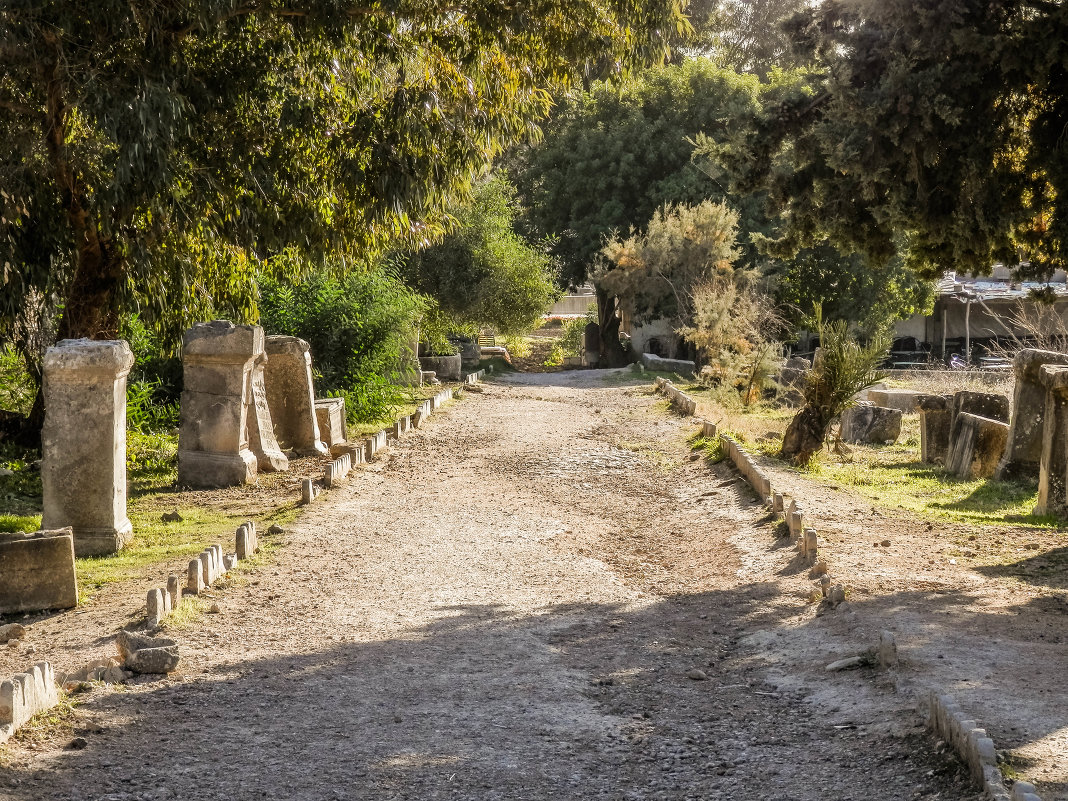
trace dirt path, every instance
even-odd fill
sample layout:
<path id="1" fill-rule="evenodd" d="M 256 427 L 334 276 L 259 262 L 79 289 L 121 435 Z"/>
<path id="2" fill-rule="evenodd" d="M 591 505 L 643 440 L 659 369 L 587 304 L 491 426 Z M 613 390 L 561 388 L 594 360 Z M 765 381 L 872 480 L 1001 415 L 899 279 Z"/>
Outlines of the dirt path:
<path id="1" fill-rule="evenodd" d="M 14 800 L 253 799 L 977 799 L 956 762 L 933 754 L 933 745 L 878 673 L 824 676 L 821 663 L 794 666 L 808 681 L 781 690 L 769 684 L 765 642 L 798 613 L 797 594 L 740 557 L 768 536 L 757 508 L 730 474 L 688 459 L 685 421 L 663 417 L 646 389 L 609 386 L 597 372 L 512 377 L 456 404 L 309 510 L 289 531 L 277 559 L 246 585 L 229 589 L 200 629 L 181 635 L 182 674 L 121 689 L 95 689 L 75 711 L 71 730 L 58 726 L 50 739 L 13 742 L 0 753 L 0 798 Z M 64 748 L 75 734 L 86 738 L 83 750 Z M 850 629 L 845 614 L 834 625 Z"/>

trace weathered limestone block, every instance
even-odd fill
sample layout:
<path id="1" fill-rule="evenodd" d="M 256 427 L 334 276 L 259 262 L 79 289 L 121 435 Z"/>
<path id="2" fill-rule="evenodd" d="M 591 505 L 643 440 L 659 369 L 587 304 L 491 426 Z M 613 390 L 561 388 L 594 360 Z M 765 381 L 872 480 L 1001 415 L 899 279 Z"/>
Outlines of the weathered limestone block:
<path id="1" fill-rule="evenodd" d="M 901 430 L 902 413 L 901 409 L 882 407 L 863 402 L 844 411 L 841 416 L 841 437 L 844 441 L 854 443 L 882 444 L 896 442 Z"/>
<path id="2" fill-rule="evenodd" d="M 307 505 L 313 502 L 316 494 L 314 481 L 311 479 L 304 479 L 302 482 L 302 504 Z"/>
<path id="3" fill-rule="evenodd" d="M 149 628 L 157 627 L 166 615 L 164 600 L 164 593 L 159 589 L 148 590 L 146 598 L 146 617 Z"/>
<path id="4" fill-rule="evenodd" d="M 116 638 L 116 645 L 119 655 L 127 669 L 140 674 L 154 674 L 169 673 L 176 669 L 180 660 L 177 643 L 173 640 L 166 638 L 154 638 L 139 636 L 121 629 Z"/>
<path id="5" fill-rule="evenodd" d="M 324 398 L 315 400 L 315 411 L 320 437 L 330 449 L 347 441 L 345 398 Z"/>
<path id="6" fill-rule="evenodd" d="M 259 472 L 279 472 L 288 470 L 288 458 L 281 449 L 275 436 L 273 419 L 271 413 L 265 386 L 265 366 L 268 358 L 262 353 L 256 360 L 252 371 L 250 387 L 251 395 L 248 410 L 248 427 L 249 447 L 256 456 Z"/>
<path id="7" fill-rule="evenodd" d="M 167 584 L 167 593 L 169 597 L 172 610 L 176 608 L 181 599 L 180 580 L 178 574 L 169 574 Z"/>
<path id="8" fill-rule="evenodd" d="M 643 353 L 640 358 L 643 365 L 650 370 L 668 372 L 675 372 L 685 376 L 691 376 L 696 370 L 696 365 L 693 361 L 676 359 L 666 359 L 651 353 Z"/>
<path id="9" fill-rule="evenodd" d="M 870 388 L 867 399 L 877 406 L 899 410 L 904 413 L 915 413 L 917 409 L 918 399 L 923 395 L 920 391 L 896 388 L 888 388 L 878 389 Z"/>
<path id="10" fill-rule="evenodd" d="M 462 359 L 460 354 L 445 356 L 425 356 L 419 357 L 420 364 L 422 370 L 435 372 L 437 378 L 444 381 L 460 381 L 462 376 Z"/>
<path id="11" fill-rule="evenodd" d="M 290 336 L 272 335 L 265 338 L 267 360 L 264 370 L 264 383 L 275 436 L 281 447 L 294 450 L 302 456 L 325 455 L 329 446 L 322 443 L 319 430 L 312 372 L 312 359 L 309 345 L 305 340 Z"/>
<path id="12" fill-rule="evenodd" d="M 195 325 L 184 334 L 182 349 L 184 384 L 181 400 L 181 420 L 178 455 L 178 482 L 183 485 L 198 487 L 222 487 L 249 483 L 258 472 L 258 461 L 249 444 L 249 408 L 253 401 L 253 374 L 257 361 L 263 354 L 263 330 L 258 326 L 244 325 L 236 326 L 226 320 Z"/>
<path id="13" fill-rule="evenodd" d="M 986 478 L 992 477 L 1006 445 L 1009 427 L 1006 423 L 966 412 L 961 412 L 954 420 L 954 437 L 950 445 L 946 463 L 946 469 L 959 477 L 967 479 Z"/>
<path id="14" fill-rule="evenodd" d="M 43 531 L 28 535 L 19 533 L 0 535 L 0 614 L 69 608 L 77 606 L 78 592 L 74 561 L 74 538 L 70 528 L 58 531 Z"/>
<path id="15" fill-rule="evenodd" d="M 995 477 L 1000 480 L 1034 479 L 1038 478 L 1042 453 L 1045 408 L 1047 390 L 1041 379 L 1041 368 L 1045 365 L 1068 365 L 1068 354 L 1035 349 L 1022 349 L 1014 358 L 1015 386 L 1008 443 L 1003 457 L 996 470 Z"/>
<path id="16" fill-rule="evenodd" d="M 954 421 L 960 413 L 968 413 L 994 420 L 1008 423 L 1010 418 L 1010 405 L 1009 400 L 1006 396 L 995 393 L 985 393 L 970 391 L 958 391 L 953 397 L 953 409 Z"/>
<path id="17" fill-rule="evenodd" d="M 395 437 L 398 438 L 409 431 L 411 427 L 411 416 L 398 417 L 393 427 L 393 432 Z"/>
<path id="18" fill-rule="evenodd" d="M 133 532 L 126 509 L 126 379 L 135 359 L 126 341 L 64 340 L 47 350 L 43 361 L 45 416 L 42 438 L 43 529 L 56 529 L 69 526 L 74 530 L 74 550 L 79 557 L 115 553 L 129 542 Z"/>
<path id="19" fill-rule="evenodd" d="M 917 400 L 917 407 L 920 417 L 921 449 L 921 461 L 930 464 L 944 464 L 948 452 L 952 419 L 952 407 L 953 395 L 921 395 Z"/>
<path id="20" fill-rule="evenodd" d="M 1068 505 L 1068 434 L 1068 366 L 1045 365 L 1040 368 L 1040 381 L 1046 389 L 1042 451 L 1040 462 L 1038 502 L 1034 511 L 1038 514 L 1062 513 Z"/>
<path id="21" fill-rule="evenodd" d="M 254 523 L 250 521 L 236 528 L 235 539 L 235 552 L 238 560 L 243 560 L 250 558 L 259 550 L 258 537 Z"/>

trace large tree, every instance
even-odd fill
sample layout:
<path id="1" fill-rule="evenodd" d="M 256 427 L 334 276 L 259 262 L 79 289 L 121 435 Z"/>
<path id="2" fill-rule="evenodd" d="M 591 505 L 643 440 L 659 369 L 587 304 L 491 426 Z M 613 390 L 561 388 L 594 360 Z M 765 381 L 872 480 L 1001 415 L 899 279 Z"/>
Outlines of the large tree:
<path id="1" fill-rule="evenodd" d="M 787 222 L 778 250 L 784 253 L 830 236 L 837 245 L 884 261 L 897 253 L 931 276 L 949 268 L 985 271 L 994 260 L 1024 264 L 1024 272 L 1041 275 L 1066 264 L 1064 244 L 1068 228 L 1068 150 L 1064 142 L 1068 111 L 1068 4 L 1038 0 L 886 0 L 863 2 L 829 0 L 792 20 L 793 35 L 812 63 L 809 81 L 767 105 L 763 118 L 734 151 L 742 190 L 765 185 Z"/>
<path id="2" fill-rule="evenodd" d="M 121 312 L 133 308 L 176 331 L 211 306 L 252 313 L 254 273 L 264 257 L 286 250 L 303 256 L 288 263 L 311 265 L 332 253 L 355 261 L 396 242 L 427 242 L 440 232 L 435 214 L 506 145 L 530 134 L 550 107 L 550 95 L 580 77 L 591 62 L 604 60 L 619 69 L 664 58 L 667 33 L 686 28 L 678 0 L 462 0 L 444 5 L 430 0 L 246 0 L 182 0 L 149 3 L 108 0 L 10 0 L 0 10 L 0 205 L 0 336 L 10 336 L 16 319 L 32 304 L 46 321 L 58 312 L 58 336 L 114 337 Z"/>

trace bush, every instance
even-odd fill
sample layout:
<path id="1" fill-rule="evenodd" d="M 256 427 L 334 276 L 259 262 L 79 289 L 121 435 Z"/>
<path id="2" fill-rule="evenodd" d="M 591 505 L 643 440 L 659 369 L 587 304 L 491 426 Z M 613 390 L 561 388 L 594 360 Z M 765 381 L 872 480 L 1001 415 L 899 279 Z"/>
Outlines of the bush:
<path id="1" fill-rule="evenodd" d="M 268 332 L 300 337 L 310 343 L 318 394 L 344 397 L 349 418 L 352 423 L 377 421 L 388 416 L 409 397 L 406 389 L 398 385 L 405 367 L 403 354 L 410 349 L 419 320 L 428 308 L 427 300 L 409 289 L 381 265 L 340 278 L 324 273 L 312 274 L 298 286 L 270 279 L 260 281 L 260 303 L 261 323 Z"/>
<path id="2" fill-rule="evenodd" d="M 36 388 L 25 366 L 24 360 L 10 347 L 0 348 L 0 410 L 16 413 L 23 416 L 28 415 L 33 404 Z"/>

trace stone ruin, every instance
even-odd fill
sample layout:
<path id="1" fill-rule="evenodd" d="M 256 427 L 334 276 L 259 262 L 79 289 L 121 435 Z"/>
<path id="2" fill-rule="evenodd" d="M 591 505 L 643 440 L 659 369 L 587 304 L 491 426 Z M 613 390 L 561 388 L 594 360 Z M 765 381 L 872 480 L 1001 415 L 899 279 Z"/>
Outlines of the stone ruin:
<path id="1" fill-rule="evenodd" d="M 196 324 L 184 334 L 182 351 L 184 387 L 181 398 L 181 419 L 178 454 L 178 480 L 180 484 L 196 487 L 223 487 L 250 483 L 259 470 L 286 470 L 288 461 L 275 440 L 270 412 L 263 380 L 263 365 L 266 360 L 263 330 L 258 326 L 233 324 L 226 320 Z"/>
<path id="2" fill-rule="evenodd" d="M 267 403 L 274 426 L 274 433 L 279 445 L 302 456 L 325 455 L 329 450 L 321 440 L 314 389 L 310 348 L 307 342 L 295 336 L 266 336 L 265 348 L 267 356 L 264 375 Z"/>
<path id="3" fill-rule="evenodd" d="M 1034 511 L 1038 514 L 1050 514 L 1063 513 L 1068 507 L 1068 431 L 1068 366 L 1056 364 L 1045 364 L 1039 369 L 1040 380 L 1046 391 L 1045 400 L 1042 450 L 1040 458 L 1038 502 Z"/>
<path id="4" fill-rule="evenodd" d="M 971 479 L 992 477 L 1004 450 L 1008 435 L 1009 401 L 1003 394 L 961 391 L 951 395 L 920 395 L 915 403 L 920 414 L 921 448 L 921 462 L 944 465 L 948 471 L 962 478 Z"/>
<path id="5" fill-rule="evenodd" d="M 43 530 L 73 528 L 75 554 L 80 557 L 115 553 L 133 536 L 126 509 L 126 379 L 135 359 L 126 341 L 63 340 L 47 350 L 43 362 L 45 413 L 42 441 Z"/>
<path id="6" fill-rule="evenodd" d="M 883 407 L 866 401 L 861 401 L 841 414 L 840 436 L 843 441 L 853 443 L 883 444 L 896 442 L 901 432 L 902 413 L 900 409 Z"/>
<path id="7" fill-rule="evenodd" d="M 70 527 L 56 531 L 40 531 L 33 534 L 0 534 L 0 614 L 8 614 L 75 607 L 78 601 L 78 589 L 74 562 L 75 554 L 74 536 Z"/>
<path id="8" fill-rule="evenodd" d="M 1016 380 L 1012 407 L 1013 411 L 1008 437 L 1008 443 L 994 476 L 1000 480 L 1035 479 L 1039 477 L 1043 445 L 1044 422 L 1046 418 L 1047 388 L 1043 381 L 1043 366 L 1048 365 L 1068 365 L 1068 354 L 1034 349 L 1024 349 L 1017 353 L 1013 361 L 1014 371 Z"/>
<path id="9" fill-rule="evenodd" d="M 316 400 L 314 405 L 319 433 L 328 449 L 332 449 L 347 442 L 345 398 L 325 398 Z"/>

